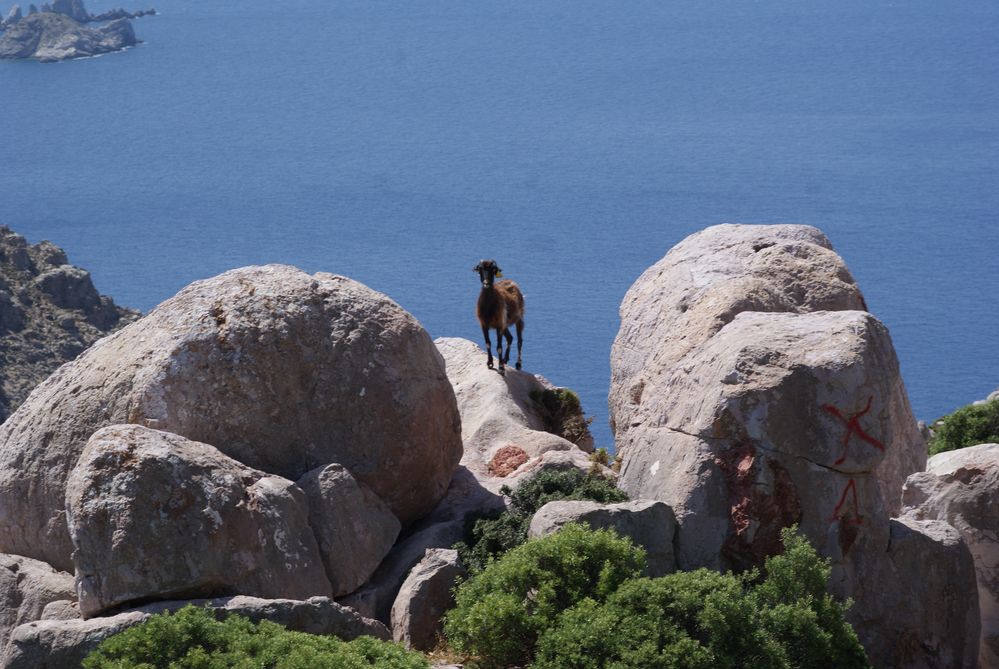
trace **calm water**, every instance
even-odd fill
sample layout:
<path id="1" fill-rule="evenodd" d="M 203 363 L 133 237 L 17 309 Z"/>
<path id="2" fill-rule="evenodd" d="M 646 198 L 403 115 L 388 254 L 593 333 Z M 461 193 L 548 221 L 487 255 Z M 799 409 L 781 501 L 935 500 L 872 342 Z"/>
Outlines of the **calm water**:
<path id="1" fill-rule="evenodd" d="M 471 269 L 480 257 L 495 257 L 527 295 L 526 367 L 579 390 L 603 446 L 611 441 L 605 418 L 610 346 L 618 326 L 617 306 L 633 279 L 686 235 L 715 223 L 809 223 L 826 231 L 862 286 L 872 311 L 891 328 L 916 413 L 930 419 L 999 387 L 999 6 L 992 0 L 868 0 L 587 2 L 583 0 L 355 2 L 245 0 L 239 3 L 151 0 L 162 14 L 135 22 L 144 44 L 123 54 L 59 64 L 0 63 L 0 220 L 34 240 L 53 239 L 118 302 L 147 310 L 191 281 L 245 264 L 275 262 L 346 274 L 390 295 L 421 319 L 432 335 L 480 338 L 473 311 L 478 285 Z M 90 2 L 92 12 L 133 0 Z"/>

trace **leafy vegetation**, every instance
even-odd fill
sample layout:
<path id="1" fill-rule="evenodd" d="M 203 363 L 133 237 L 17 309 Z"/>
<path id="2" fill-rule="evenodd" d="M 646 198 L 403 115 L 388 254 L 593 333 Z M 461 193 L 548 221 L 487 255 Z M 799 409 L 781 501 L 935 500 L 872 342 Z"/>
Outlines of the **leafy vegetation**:
<path id="1" fill-rule="evenodd" d="M 538 408 L 538 411 L 545 423 L 546 430 L 563 438 L 575 444 L 579 444 L 589 436 L 589 425 L 594 421 L 592 417 L 586 418 L 583 413 L 578 395 L 572 390 L 564 388 L 531 391 L 530 396 Z"/>
<path id="2" fill-rule="evenodd" d="M 941 419 L 934 427 L 934 435 L 928 446 L 930 455 L 984 443 L 999 443 L 999 399 L 980 404 L 966 406 Z"/>
<path id="3" fill-rule="evenodd" d="M 408 651 L 398 645 L 364 636 L 348 643 L 331 636 L 319 636 L 289 631 L 279 625 L 266 621 L 253 623 L 241 616 L 233 615 L 219 622 L 211 610 L 188 606 L 172 614 L 166 613 L 153 616 L 145 622 L 103 641 L 83 662 L 83 669 L 358 669 L 368 668 L 389 669 L 427 669 L 430 665 L 420 654 Z"/>
<path id="4" fill-rule="evenodd" d="M 628 496 L 615 486 L 614 482 L 598 474 L 587 474 L 575 468 L 562 471 L 544 470 L 520 485 L 514 493 L 505 486 L 502 493 L 511 497 L 509 508 L 505 511 L 482 515 L 471 521 L 464 540 L 454 546 L 466 567 L 473 573 L 483 570 L 490 560 L 525 542 L 530 521 L 536 511 L 549 502 L 560 500 L 590 500 L 605 503 L 628 501 Z"/>
<path id="5" fill-rule="evenodd" d="M 644 566 L 644 554 L 609 531 L 594 532 L 571 524 L 558 533 L 526 543 L 491 564 L 458 589 L 457 606 L 447 617 L 446 633 L 455 649 L 476 656 L 475 666 L 488 668 L 530 663 L 531 669 L 770 669 L 869 668 L 869 664 L 854 632 L 843 616 L 848 605 L 835 601 L 826 591 L 830 567 L 793 528 L 783 531 L 784 554 L 767 559 L 764 580 L 756 570 L 739 576 L 702 569 L 654 579 L 637 577 Z"/>
<path id="6" fill-rule="evenodd" d="M 627 580 L 638 576 L 645 565 L 645 552 L 608 530 L 591 531 L 576 524 L 569 524 L 553 535 L 525 543 L 511 550 L 462 585 L 456 593 L 456 607 L 447 615 L 445 630 L 448 640 L 456 650 L 478 657 L 477 666 L 493 668 L 522 665 L 531 659 L 537 638 L 554 624 L 560 613 L 583 600 L 602 601 Z"/>

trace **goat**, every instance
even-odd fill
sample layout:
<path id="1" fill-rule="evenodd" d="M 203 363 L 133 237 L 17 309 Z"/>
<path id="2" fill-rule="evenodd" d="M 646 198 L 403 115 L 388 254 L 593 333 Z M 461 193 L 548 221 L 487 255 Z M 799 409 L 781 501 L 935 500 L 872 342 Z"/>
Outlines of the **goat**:
<path id="1" fill-rule="evenodd" d="M 488 354 L 487 367 L 492 369 L 494 365 L 489 330 L 495 328 L 497 339 L 498 371 L 502 374 L 505 370 L 505 364 L 509 361 L 513 337 L 509 330 L 509 325 L 515 325 L 517 334 L 518 356 L 515 369 L 522 369 L 522 352 L 524 321 L 524 297 L 516 283 L 506 279 L 495 283 L 495 279 L 502 276 L 502 271 L 494 260 L 483 260 L 472 270 L 479 274 L 482 288 L 478 299 L 476 313 L 483 332 Z M 503 340 L 504 336 L 507 342 L 506 353 L 503 353 Z"/>

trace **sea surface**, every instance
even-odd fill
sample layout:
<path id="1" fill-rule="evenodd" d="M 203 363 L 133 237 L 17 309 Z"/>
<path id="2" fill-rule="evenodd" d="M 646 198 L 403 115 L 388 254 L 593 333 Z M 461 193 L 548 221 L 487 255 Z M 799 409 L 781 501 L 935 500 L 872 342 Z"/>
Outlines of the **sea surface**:
<path id="1" fill-rule="evenodd" d="M 99 289 L 121 303 L 147 311 L 191 281 L 247 264 L 277 262 L 348 275 L 386 293 L 417 316 L 433 336 L 481 337 L 473 312 L 479 284 L 471 269 L 480 258 L 494 258 L 527 295 L 526 368 L 579 391 L 601 446 L 612 446 L 606 411 L 610 348 L 619 325 L 618 305 L 633 280 L 685 236 L 716 223 L 807 223 L 824 229 L 862 287 L 871 311 L 890 327 L 917 418 L 932 419 L 999 387 L 999 5 L 993 0 L 737 0 L 593 2 L 588 0 L 306 1 L 90 0 L 89 10 L 156 7 L 161 14 L 134 22 L 142 44 L 123 53 L 64 63 L 0 62 L 0 220 L 34 241 L 52 239 L 92 273 Z"/>

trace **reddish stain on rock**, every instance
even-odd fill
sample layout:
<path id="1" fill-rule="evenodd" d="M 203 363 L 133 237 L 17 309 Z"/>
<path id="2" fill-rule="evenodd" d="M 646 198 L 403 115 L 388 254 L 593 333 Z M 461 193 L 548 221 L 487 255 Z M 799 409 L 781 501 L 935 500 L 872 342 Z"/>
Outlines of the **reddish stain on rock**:
<path id="1" fill-rule="evenodd" d="M 796 489 L 787 470 L 777 462 L 765 457 L 759 458 L 752 443 L 744 442 L 716 455 L 715 461 L 725 476 L 729 495 L 730 532 L 722 548 L 722 552 L 735 570 L 744 570 L 762 565 L 766 557 L 780 553 L 782 549 L 780 530 L 801 520 L 801 505 Z M 759 469 L 764 463 L 770 470 L 773 487 L 757 484 Z"/>
<path id="2" fill-rule="evenodd" d="M 521 448 L 514 445 L 508 445 L 499 449 L 494 456 L 488 466 L 488 470 L 490 475 L 498 477 L 505 477 L 512 473 L 522 465 L 528 461 L 528 454 Z"/>

